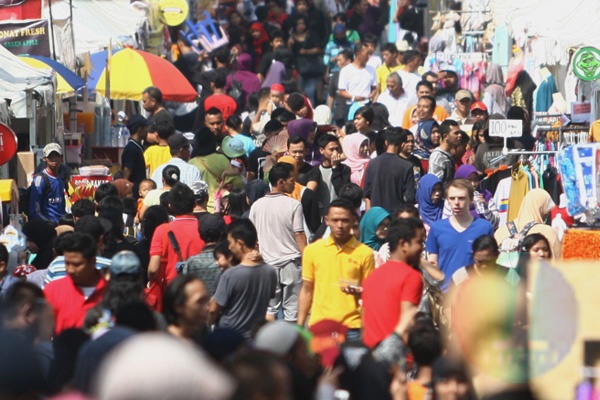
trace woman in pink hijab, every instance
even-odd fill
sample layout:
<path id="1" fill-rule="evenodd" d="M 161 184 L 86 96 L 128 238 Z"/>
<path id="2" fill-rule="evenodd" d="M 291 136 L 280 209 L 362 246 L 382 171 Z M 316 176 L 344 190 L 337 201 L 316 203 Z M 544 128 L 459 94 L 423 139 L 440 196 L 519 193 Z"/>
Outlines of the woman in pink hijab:
<path id="1" fill-rule="evenodd" d="M 369 141 L 368 137 L 360 133 L 356 133 L 345 136 L 342 143 L 343 151 L 346 157 L 346 160 L 342 162 L 351 169 L 351 182 L 363 187 L 363 177 L 367 167 L 368 162 L 370 161 L 369 152 Z"/>

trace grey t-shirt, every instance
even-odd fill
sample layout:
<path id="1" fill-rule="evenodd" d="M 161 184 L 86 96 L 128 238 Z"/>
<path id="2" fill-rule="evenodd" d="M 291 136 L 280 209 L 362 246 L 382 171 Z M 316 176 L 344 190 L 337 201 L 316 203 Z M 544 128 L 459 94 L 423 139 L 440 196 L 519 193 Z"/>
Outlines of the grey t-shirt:
<path id="1" fill-rule="evenodd" d="M 228 269 L 221 275 L 214 298 L 216 302 L 222 309 L 218 326 L 234 329 L 240 333 L 246 338 L 250 338 L 255 326 L 264 320 L 270 300 L 275 294 L 277 279 L 275 270 L 271 265 L 265 264 L 250 266 L 240 264 L 240 265 Z"/>
<path id="2" fill-rule="evenodd" d="M 304 218 L 302 206 L 300 202 L 283 194 L 268 194 L 254 203 L 251 207 L 249 217 L 256 227 L 258 235 L 260 252 L 263 256 L 265 261 L 275 267 L 281 267 L 292 260 L 300 258 L 301 254 L 298 247 L 295 237 L 295 233 L 304 231 Z"/>

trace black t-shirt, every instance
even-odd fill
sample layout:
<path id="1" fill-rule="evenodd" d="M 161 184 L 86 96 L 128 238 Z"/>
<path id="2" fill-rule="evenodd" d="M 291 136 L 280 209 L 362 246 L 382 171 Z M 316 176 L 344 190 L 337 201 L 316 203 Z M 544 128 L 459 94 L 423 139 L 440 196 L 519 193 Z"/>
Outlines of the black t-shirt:
<path id="1" fill-rule="evenodd" d="M 309 164 L 305 162 L 304 163 L 299 169 L 298 172 L 298 178 L 297 180 L 301 185 L 306 186 L 309 181 L 309 173 L 313 168 L 314 167 Z"/>
<path id="2" fill-rule="evenodd" d="M 251 152 L 249 159 L 249 171 L 255 174 L 255 177 L 262 180 L 264 177 L 263 167 L 266 160 L 266 157 L 270 155 L 270 153 L 263 151 L 262 148 L 257 148 Z"/>
<path id="3" fill-rule="evenodd" d="M 143 152 L 143 147 L 133 139 L 130 139 L 124 149 L 122 155 L 121 161 L 122 168 L 128 167 L 132 170 L 129 180 L 134 184 L 133 191 L 134 197 L 138 199 L 138 189 L 140 182 L 146 178 L 146 167 Z"/>

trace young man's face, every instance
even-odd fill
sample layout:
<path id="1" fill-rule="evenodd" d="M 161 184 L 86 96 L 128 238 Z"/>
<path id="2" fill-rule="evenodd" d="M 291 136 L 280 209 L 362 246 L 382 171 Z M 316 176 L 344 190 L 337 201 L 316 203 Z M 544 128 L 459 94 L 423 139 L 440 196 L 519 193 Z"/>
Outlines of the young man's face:
<path id="1" fill-rule="evenodd" d="M 450 186 L 448 189 L 447 197 L 451 207 L 452 211 L 455 216 L 459 216 L 469 212 L 471 201 L 467 190 L 458 187 Z"/>
<path id="2" fill-rule="evenodd" d="M 186 298 L 185 302 L 178 311 L 181 319 L 190 324 L 194 324 L 198 328 L 204 326 L 208 320 L 208 316 L 210 296 L 203 282 L 199 280 L 193 280 L 186 285 L 184 291 L 185 289 Z"/>
<path id="3" fill-rule="evenodd" d="M 433 111 L 432 103 L 429 99 L 423 98 L 419 99 L 419 100 L 417 104 L 416 111 L 417 116 L 420 121 L 424 121 L 430 119 L 433 115 Z"/>
<path id="4" fill-rule="evenodd" d="M 278 181 L 278 186 L 283 193 L 288 193 L 288 194 L 293 192 L 295 187 L 295 178 L 293 174 L 291 174 L 286 180 L 282 179 Z"/>
<path id="5" fill-rule="evenodd" d="M 401 241 L 400 244 L 402 250 L 406 258 L 407 263 L 410 265 L 417 265 L 422 256 L 422 254 L 424 247 L 424 243 L 426 238 L 425 229 L 418 229 L 415 237 L 409 242 L 405 241 Z"/>
<path id="6" fill-rule="evenodd" d="M 449 144 L 453 147 L 459 146 L 461 137 L 460 132 L 460 128 L 456 126 L 451 126 L 450 131 L 447 135 L 446 139 Z"/>
<path id="7" fill-rule="evenodd" d="M 386 51 L 382 51 L 382 57 L 385 64 L 389 66 L 393 65 L 396 63 L 397 53 L 393 53 L 389 51 L 385 50 Z"/>
<path id="8" fill-rule="evenodd" d="M 306 148 L 304 144 L 305 143 L 299 142 L 301 143 L 294 144 L 290 143 L 288 150 L 289 155 L 293 157 L 296 162 L 297 165 L 300 166 L 303 164 L 306 154 Z"/>
<path id="9" fill-rule="evenodd" d="M 44 162 L 45 161 L 47 166 L 53 173 L 57 173 L 60 165 L 62 161 L 62 156 L 58 153 L 56 152 L 52 152 L 49 156 L 44 158 Z"/>
<path id="10" fill-rule="evenodd" d="M 455 103 L 458 112 L 462 115 L 468 115 L 470 112 L 470 108 L 472 104 L 473 100 L 471 98 L 467 97 L 460 100 L 456 100 Z"/>
<path id="11" fill-rule="evenodd" d="M 145 111 L 150 112 L 150 113 L 154 112 L 156 105 L 156 100 L 151 97 L 148 93 L 144 93 L 142 99 L 142 105 Z"/>
<path id="12" fill-rule="evenodd" d="M 337 141 L 332 141 L 327 144 L 324 148 L 319 148 L 320 152 L 326 160 L 331 161 L 333 157 L 342 153 L 341 147 Z"/>
<path id="13" fill-rule="evenodd" d="M 425 86 L 422 85 L 417 87 L 417 98 L 420 98 L 424 96 L 432 96 L 433 94 L 432 90 L 431 90 L 426 86 Z"/>
<path id="14" fill-rule="evenodd" d="M 232 234 L 227 234 L 228 247 L 234 257 L 240 260 L 243 258 L 243 252 L 241 242 L 240 240 L 237 240 L 230 235 Z"/>
<path id="15" fill-rule="evenodd" d="M 75 252 L 65 251 L 64 254 L 66 274 L 72 279 L 73 283 L 79 286 L 93 286 L 96 278 L 95 257 L 90 259 L 86 259 L 81 252 Z"/>
<path id="16" fill-rule="evenodd" d="M 223 122 L 223 118 L 222 114 L 218 114 L 214 115 L 206 114 L 205 121 L 205 125 L 210 129 L 212 133 L 216 136 L 220 135 L 222 132 L 224 123 Z"/>
<path id="17" fill-rule="evenodd" d="M 284 95 L 284 93 L 271 91 L 270 94 L 270 98 L 273 103 L 277 106 L 280 107 L 283 101 Z"/>
<path id="18" fill-rule="evenodd" d="M 341 69 L 350 63 L 349 59 L 341 55 L 338 55 L 337 58 L 336 62 L 338 67 L 339 68 Z"/>
<path id="19" fill-rule="evenodd" d="M 325 217 L 326 224 L 330 227 L 331 235 L 334 239 L 344 241 L 349 240 L 352 234 L 352 228 L 356 218 L 351 212 L 343 208 L 333 207 L 329 209 L 328 213 Z"/>
<path id="20" fill-rule="evenodd" d="M 271 41 L 271 45 L 273 49 L 275 49 L 283 47 L 285 43 L 282 37 L 276 37 Z"/>

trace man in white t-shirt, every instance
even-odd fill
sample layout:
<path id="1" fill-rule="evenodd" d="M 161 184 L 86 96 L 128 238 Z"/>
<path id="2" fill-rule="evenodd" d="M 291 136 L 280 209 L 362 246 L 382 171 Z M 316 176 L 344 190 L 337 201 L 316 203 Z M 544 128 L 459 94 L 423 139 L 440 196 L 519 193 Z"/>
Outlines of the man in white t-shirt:
<path id="1" fill-rule="evenodd" d="M 403 89 L 403 81 L 397 72 L 392 72 L 387 76 L 386 83 L 387 89 L 379 96 L 377 102 L 386 106 L 388 110 L 389 114 L 388 122 L 395 127 L 401 127 L 404 113 L 408 105 L 409 97 Z"/>
<path id="2" fill-rule="evenodd" d="M 350 105 L 356 101 L 365 101 L 371 99 L 375 96 L 377 90 L 376 85 L 377 85 L 375 71 L 367 65 L 371 52 L 367 46 L 361 43 L 357 43 L 355 53 L 355 60 L 350 64 L 344 67 L 340 72 L 338 87 L 339 95 L 346 100 L 346 104 Z"/>

